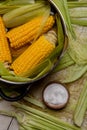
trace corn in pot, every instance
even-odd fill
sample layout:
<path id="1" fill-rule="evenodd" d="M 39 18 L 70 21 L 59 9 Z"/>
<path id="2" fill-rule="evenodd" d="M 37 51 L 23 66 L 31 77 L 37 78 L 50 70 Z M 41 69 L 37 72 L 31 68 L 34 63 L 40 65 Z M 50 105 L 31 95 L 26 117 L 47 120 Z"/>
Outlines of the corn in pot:
<path id="1" fill-rule="evenodd" d="M 28 22 L 22 25 L 12 29 L 9 31 L 8 31 L 7 35 L 6 35 L 10 42 L 12 48 L 18 48 L 26 44 L 31 42 L 36 36 L 38 32 L 40 27 L 43 20 L 43 17 L 41 16 L 37 16 L 39 17 L 35 18 Z M 51 29 L 55 22 L 54 18 L 55 17 L 50 15 L 47 20 L 42 31 L 42 33 L 44 33 Z"/>
<path id="2" fill-rule="evenodd" d="M 15 73 L 16 74 L 21 76 L 22 75 L 28 71 L 29 70 L 34 68 L 40 63 L 54 50 L 56 42 L 57 42 L 57 37 L 55 32 L 54 31 L 50 31 L 46 34 L 41 36 L 33 43 L 15 60 L 14 61 L 11 66 L 11 67 Z"/>

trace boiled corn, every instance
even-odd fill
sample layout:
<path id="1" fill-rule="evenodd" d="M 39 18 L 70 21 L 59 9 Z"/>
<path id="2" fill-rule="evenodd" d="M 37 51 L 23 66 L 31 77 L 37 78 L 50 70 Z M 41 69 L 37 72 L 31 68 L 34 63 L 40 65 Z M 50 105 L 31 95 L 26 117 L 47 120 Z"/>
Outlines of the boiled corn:
<path id="1" fill-rule="evenodd" d="M 7 62 L 11 63 L 11 55 L 8 42 L 6 36 L 6 31 L 1 15 L 0 17 L 0 61 L 3 62 Z"/>
<path id="2" fill-rule="evenodd" d="M 28 45 L 26 45 L 20 48 L 16 48 L 18 49 L 11 48 L 11 53 L 14 60 L 16 58 L 23 53 L 28 47 Z"/>
<path id="3" fill-rule="evenodd" d="M 40 16 L 36 18 L 35 18 L 32 20 L 24 24 L 9 31 L 8 30 L 7 36 L 11 44 L 11 47 L 16 48 L 18 48 L 32 41 L 36 36 L 39 30 L 41 23 L 43 19 L 44 18 Z M 55 22 L 54 17 L 55 16 L 49 16 L 44 26 L 42 33 L 44 33 L 51 29 Z"/>
<path id="4" fill-rule="evenodd" d="M 36 40 L 33 44 L 29 46 L 27 50 L 23 53 L 12 63 L 11 68 L 14 70 L 15 74 L 20 75 L 24 75 L 24 73 L 25 73 L 29 70 L 30 70 L 34 69 L 37 65 L 38 64 L 42 62 L 40 61 L 42 61 L 52 52 L 55 47 L 55 44 L 57 40 L 58 39 L 55 39 L 55 36 L 53 33 L 50 34 L 54 35 L 54 37 L 52 37 L 56 40 L 53 40 L 51 38 L 49 42 L 49 38 L 50 37 L 46 37 L 46 35 L 44 35 L 40 36 L 38 40 Z M 51 41 L 52 40 L 52 42 Z M 55 41 L 55 43 L 54 42 Z"/>

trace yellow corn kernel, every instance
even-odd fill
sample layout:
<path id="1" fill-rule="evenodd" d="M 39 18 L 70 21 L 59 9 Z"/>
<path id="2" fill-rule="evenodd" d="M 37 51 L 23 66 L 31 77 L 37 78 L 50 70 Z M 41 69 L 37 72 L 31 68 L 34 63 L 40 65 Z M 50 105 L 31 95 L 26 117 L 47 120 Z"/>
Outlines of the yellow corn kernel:
<path id="1" fill-rule="evenodd" d="M 28 22 L 24 24 L 9 31 L 8 30 L 7 36 L 11 44 L 11 47 L 16 48 L 18 48 L 32 41 L 36 36 L 39 30 L 41 23 L 41 22 L 43 19 L 44 18 L 40 16 L 36 18 L 35 18 Z M 55 16 L 49 16 L 44 26 L 42 33 L 44 33 L 51 29 L 55 22 L 54 17 Z"/>
<path id="2" fill-rule="evenodd" d="M 11 63 L 11 55 L 8 42 L 6 36 L 6 31 L 1 15 L 0 17 L 0 61 L 3 62 L 7 62 Z"/>
<path id="3" fill-rule="evenodd" d="M 29 70 L 34 69 L 37 65 L 38 64 L 42 62 L 40 61 L 42 61 L 52 52 L 55 47 L 55 43 L 50 43 L 52 42 L 48 41 L 50 39 L 47 39 L 45 35 L 41 35 L 43 36 L 40 36 L 38 40 L 33 43 L 33 44 L 29 46 L 27 50 L 23 53 L 12 63 L 11 67 L 15 73 L 15 74 L 20 75 L 24 74 L 25 73 Z"/>
<path id="4" fill-rule="evenodd" d="M 20 48 L 14 49 L 15 48 L 10 48 L 12 57 L 13 57 L 14 60 L 16 58 L 23 53 L 29 46 L 30 45 L 26 45 Z"/>

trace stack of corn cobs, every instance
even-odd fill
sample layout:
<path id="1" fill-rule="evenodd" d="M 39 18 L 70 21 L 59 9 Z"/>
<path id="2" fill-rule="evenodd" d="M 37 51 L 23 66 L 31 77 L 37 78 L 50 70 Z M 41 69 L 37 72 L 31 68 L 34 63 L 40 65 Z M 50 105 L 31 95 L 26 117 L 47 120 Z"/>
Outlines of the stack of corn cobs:
<path id="1" fill-rule="evenodd" d="M 55 14 L 52 13 L 50 5 L 45 1 L 37 1 L 34 3 L 29 3 L 29 5 L 24 5 L 15 9 L 13 9 L 10 11 L 3 12 L 0 17 L 0 45 L 0 62 L 3 62 L 8 69 L 12 71 L 18 76 L 29 77 L 32 73 L 33 70 L 48 57 L 55 48 L 56 47 L 57 39 L 57 32 L 55 26 L 56 26 L 56 22 Z M 21 17 L 23 18 L 21 14 L 18 18 L 17 15 L 20 13 L 15 11 L 18 11 L 22 9 L 26 14 L 27 16 L 27 18 L 23 20 L 19 20 L 19 22 L 16 22 L 15 20 L 20 18 Z M 14 16 L 10 13 L 14 14 L 15 18 L 10 18 Z M 10 8 L 12 7 L 11 5 Z M 15 15 L 16 12 L 16 17 Z M 25 7 L 25 11 L 24 9 Z"/>

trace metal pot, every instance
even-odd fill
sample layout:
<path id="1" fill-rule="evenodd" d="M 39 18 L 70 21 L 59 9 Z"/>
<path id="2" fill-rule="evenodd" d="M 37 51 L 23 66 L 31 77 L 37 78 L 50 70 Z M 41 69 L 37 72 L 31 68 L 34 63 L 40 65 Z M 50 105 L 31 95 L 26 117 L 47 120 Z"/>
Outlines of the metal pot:
<path id="1" fill-rule="evenodd" d="M 45 75 L 40 78 L 38 78 L 38 79 L 31 82 L 16 82 L 10 81 L 0 78 L 0 96 L 4 99 L 8 101 L 16 101 L 22 99 L 29 91 L 29 90 L 33 83 L 37 82 L 38 81 L 43 78 L 49 74 L 50 74 L 50 73 L 55 67 L 57 63 L 56 63 L 50 71 L 45 74 Z M 52 6 L 53 9 L 54 7 L 54 9 L 60 16 L 63 28 L 65 35 L 65 40 L 67 36 L 66 26 L 63 18 L 63 17 L 61 13 L 57 7 L 52 0 L 48 0 L 49 2 Z M 20 94 L 18 96 L 12 97 L 10 95 L 10 97 L 5 94 L 3 90 L 5 89 L 3 88 L 8 89 L 8 87 L 12 88 L 11 92 L 14 91 L 18 92 Z"/>

